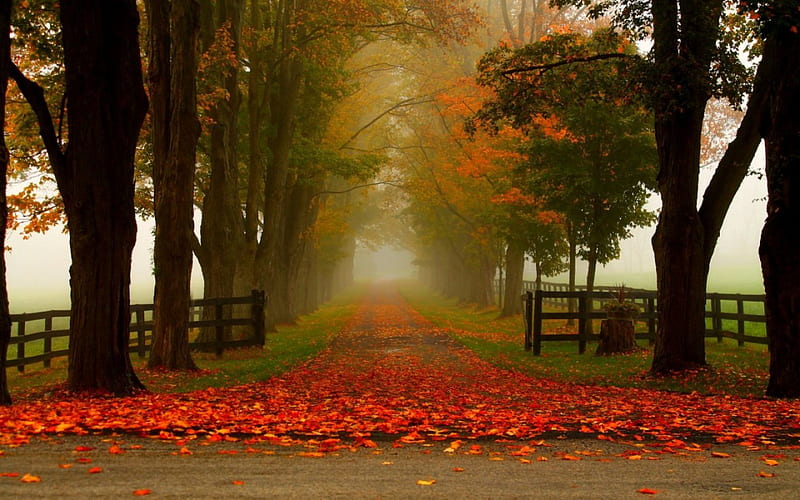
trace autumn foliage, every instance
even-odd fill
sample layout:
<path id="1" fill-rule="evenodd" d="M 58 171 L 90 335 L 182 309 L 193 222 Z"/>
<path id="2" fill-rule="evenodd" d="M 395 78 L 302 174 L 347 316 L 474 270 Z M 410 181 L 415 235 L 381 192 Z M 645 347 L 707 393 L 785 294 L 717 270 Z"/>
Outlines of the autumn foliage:
<path id="1" fill-rule="evenodd" d="M 461 441 L 478 438 L 515 441 L 568 435 L 592 437 L 610 441 L 648 442 L 650 448 L 664 454 L 701 449 L 696 440 L 737 444 L 745 448 L 762 447 L 775 443 L 790 444 L 800 433 L 800 403 L 718 395 L 680 394 L 650 390 L 570 384 L 534 378 L 493 366 L 449 338 L 449 331 L 436 328 L 392 291 L 376 292 L 322 354 L 282 375 L 261 383 L 180 394 L 145 393 L 121 399 L 102 396 L 78 396 L 60 391 L 41 399 L 22 397 L 15 407 L 0 408 L 0 444 L 24 444 L 36 435 L 121 432 L 179 441 L 189 454 L 192 440 L 225 441 L 243 439 L 289 445 L 298 439 L 315 440 L 321 453 L 354 446 L 372 447 L 377 439 L 394 441 L 396 446 L 435 441 Z M 111 447 L 109 453 L 121 453 L 124 449 Z"/>

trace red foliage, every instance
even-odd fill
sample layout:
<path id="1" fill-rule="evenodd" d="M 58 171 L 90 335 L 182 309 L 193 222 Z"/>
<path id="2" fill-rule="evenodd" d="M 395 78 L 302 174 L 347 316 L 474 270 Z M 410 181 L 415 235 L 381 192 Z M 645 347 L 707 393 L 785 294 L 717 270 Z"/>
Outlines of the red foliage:
<path id="1" fill-rule="evenodd" d="M 660 392 L 652 390 L 574 385 L 533 378 L 495 367 L 456 345 L 407 305 L 391 302 L 366 304 L 348 329 L 342 332 L 333 345 L 317 357 L 279 377 L 261 383 L 182 394 L 142 394 L 126 398 L 61 394 L 37 401 L 26 401 L 0 410 L 0 444 L 26 443 L 34 435 L 63 433 L 80 434 L 107 431 L 149 435 L 163 439 L 206 438 L 213 441 L 235 440 L 238 434 L 280 445 L 290 444 L 298 437 L 315 440 L 320 453 L 355 447 L 375 448 L 375 434 L 393 435 L 398 446 L 434 440 L 450 440 L 452 451 L 461 446 L 460 438 L 488 437 L 523 440 L 553 434 L 582 433 L 606 440 L 652 440 L 663 453 L 705 449 L 691 442 L 698 434 L 720 443 L 738 443 L 750 449 L 780 440 L 793 444 L 800 433 L 800 402 Z M 117 446 L 111 446 L 110 454 L 124 451 Z M 532 450 L 520 448 L 517 455 L 526 455 Z M 180 453 L 192 453 L 184 445 Z M 564 461 L 580 458 L 563 456 Z"/>

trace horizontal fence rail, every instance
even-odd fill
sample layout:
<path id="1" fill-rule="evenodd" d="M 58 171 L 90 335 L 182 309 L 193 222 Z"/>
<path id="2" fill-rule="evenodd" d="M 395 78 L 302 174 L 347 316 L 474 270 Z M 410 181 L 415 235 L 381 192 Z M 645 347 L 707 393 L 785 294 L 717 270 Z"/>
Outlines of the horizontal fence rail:
<path id="1" fill-rule="evenodd" d="M 242 347 L 264 345 L 265 341 L 264 311 L 266 302 L 264 290 L 253 290 L 250 296 L 227 298 L 198 299 L 190 301 L 189 319 L 189 330 L 211 331 L 213 340 L 200 341 L 190 340 L 190 349 L 217 353 L 218 358 L 227 349 Z M 12 336 L 9 345 L 7 367 L 17 367 L 18 371 L 24 372 L 26 366 L 41 362 L 45 368 L 51 367 L 51 359 L 67 356 L 69 351 L 70 321 L 71 310 L 52 310 L 33 313 L 11 314 Z M 152 347 L 154 304 L 132 304 L 130 308 L 131 314 L 129 352 L 145 357 Z M 244 338 L 226 339 L 226 331 L 230 332 L 234 326 L 250 334 Z M 31 326 L 37 322 L 41 323 L 40 330 L 30 333 Z"/>
<path id="2" fill-rule="evenodd" d="M 578 342 L 578 352 L 585 352 L 587 342 L 599 340 L 599 334 L 595 333 L 590 323 L 607 318 L 602 304 L 614 300 L 619 287 L 596 287 L 590 295 L 583 287 L 575 287 L 576 291 L 570 292 L 567 284 L 542 283 L 540 290 L 535 290 L 535 282 L 524 282 L 523 300 L 525 324 L 524 348 L 539 356 L 541 352 L 541 342 L 566 341 Z M 706 338 L 716 338 L 720 343 L 725 338 L 735 339 L 740 347 L 748 343 L 768 345 L 765 332 L 764 295 L 717 293 L 708 293 L 706 303 Z M 641 311 L 636 318 L 636 339 L 647 340 L 652 344 L 655 340 L 657 325 L 657 300 L 655 291 L 625 288 L 625 298 L 638 304 Z M 546 331 L 544 321 L 559 319 L 577 321 L 574 331 L 570 333 Z M 544 305 L 550 309 L 545 312 Z"/>

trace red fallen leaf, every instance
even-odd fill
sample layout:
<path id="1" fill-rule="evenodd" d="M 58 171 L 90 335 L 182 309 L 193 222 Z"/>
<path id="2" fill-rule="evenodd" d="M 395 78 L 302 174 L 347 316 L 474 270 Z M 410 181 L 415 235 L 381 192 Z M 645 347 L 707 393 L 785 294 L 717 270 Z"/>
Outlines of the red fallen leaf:
<path id="1" fill-rule="evenodd" d="M 461 467 L 455 467 L 451 470 L 454 472 L 464 472 L 465 469 Z"/>
<path id="2" fill-rule="evenodd" d="M 84 464 L 88 464 L 92 462 L 93 461 L 89 458 L 82 457 L 75 460 L 79 463 Z"/>
<path id="3" fill-rule="evenodd" d="M 658 491 L 651 489 L 647 488 L 643 488 L 636 491 L 641 494 L 651 495 L 654 495 L 658 493 Z"/>
<path id="4" fill-rule="evenodd" d="M 240 480 L 233 480 L 232 483 L 234 485 L 240 486 L 245 484 L 245 482 Z"/>
<path id="5" fill-rule="evenodd" d="M 118 446 L 119 445 L 113 445 L 108 449 L 109 453 L 114 454 L 124 454 L 126 451 Z"/>
<path id="6" fill-rule="evenodd" d="M 774 473 L 770 473 L 763 471 L 758 471 L 760 472 L 756 475 L 759 477 L 768 478 L 776 477 L 776 474 Z"/>
<path id="7" fill-rule="evenodd" d="M 94 449 L 93 447 L 85 446 L 80 445 L 82 446 L 77 446 L 75 449 L 75 451 L 79 452 L 83 452 L 90 451 Z"/>
<path id="8" fill-rule="evenodd" d="M 574 461 L 578 461 L 582 458 L 571 455 L 566 454 L 568 455 L 564 455 L 560 458 L 563 460 Z"/>
<path id="9" fill-rule="evenodd" d="M 150 494 L 152 490 L 148 489 L 138 489 L 133 491 L 133 495 L 136 496 L 145 496 Z"/>
<path id="10" fill-rule="evenodd" d="M 5 473 L 0 473 L 0 477 L 4 477 L 15 478 L 20 476 L 20 473 L 12 472 L 3 472 Z"/>
<path id="11" fill-rule="evenodd" d="M 103 469 L 100 467 L 93 467 L 89 469 L 88 468 L 88 473 L 93 474 L 95 474 L 103 472 Z"/>
<path id="12" fill-rule="evenodd" d="M 26 473 L 20 480 L 21 482 L 26 483 L 37 483 L 41 482 L 41 478 L 38 476 Z"/>

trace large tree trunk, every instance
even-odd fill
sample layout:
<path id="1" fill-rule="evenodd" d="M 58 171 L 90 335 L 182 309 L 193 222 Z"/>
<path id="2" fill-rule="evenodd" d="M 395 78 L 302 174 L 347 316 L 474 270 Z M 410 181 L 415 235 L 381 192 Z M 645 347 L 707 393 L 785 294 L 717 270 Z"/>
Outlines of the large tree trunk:
<path id="1" fill-rule="evenodd" d="M 717 39 L 719 17 L 722 9 L 722 1 L 681 3 L 680 10 L 675 0 L 653 0 L 655 67 L 662 75 L 664 88 L 657 97 L 655 130 L 659 159 L 658 185 L 662 201 L 662 208 L 653 241 L 658 287 L 658 324 L 652 369 L 656 374 L 705 365 L 704 320 L 705 294 L 707 270 L 704 228 L 697 210 L 697 203 L 702 125 L 706 103 L 710 96 L 707 78 Z"/>
<path id="2" fill-rule="evenodd" d="M 200 131 L 196 108 L 196 83 L 199 24 L 199 7 L 196 0 L 148 0 L 147 5 L 151 30 L 150 85 L 154 164 L 153 175 L 156 229 L 154 248 L 155 281 L 154 338 L 148 366 L 172 369 L 197 369 L 189 351 L 188 322 L 192 262 L 193 198 L 196 147 Z"/>
<path id="3" fill-rule="evenodd" d="M 128 353 L 130 314 L 129 286 L 132 250 L 136 240 L 136 224 L 134 208 L 134 158 L 138 135 L 147 109 L 147 99 L 143 86 L 138 37 L 139 16 L 134 0 L 61 0 L 61 14 L 68 107 L 69 143 L 66 150 L 64 168 L 55 172 L 67 215 L 72 261 L 70 272 L 72 308 L 69 353 L 68 385 L 71 390 L 103 390 L 118 394 L 125 394 L 142 387 L 132 368 Z"/>
<path id="4" fill-rule="evenodd" d="M 5 241 L 8 213 L 7 209 L 6 190 L 9 155 L 4 136 L 5 127 L 6 93 L 8 85 L 10 57 L 10 30 L 11 0 L 0 0 L 0 132 L 3 132 L 0 136 L 0 405 L 9 405 L 12 401 L 8 389 L 6 369 L 7 351 L 11 334 L 11 325 L 6 277 L 5 246 Z"/>
<path id="5" fill-rule="evenodd" d="M 209 186 L 203 200 L 201 227 L 201 250 L 198 256 L 204 279 L 204 298 L 232 297 L 234 293 L 234 280 L 244 243 L 243 222 L 239 199 L 237 154 L 238 140 L 238 112 L 241 98 L 238 86 L 238 67 L 231 70 L 222 83 L 229 98 L 218 101 L 211 114 L 214 121 L 210 131 L 210 177 Z M 238 53 L 241 30 L 242 0 L 225 0 L 217 3 L 216 23 L 205 24 L 216 28 L 225 27 L 234 43 L 233 50 Z M 213 330 L 203 329 L 197 341 L 206 342 L 215 340 Z M 205 308 L 203 319 L 210 319 L 213 314 L 213 308 Z M 225 339 L 232 339 L 232 329 L 225 328 Z M 209 39 L 210 35 L 206 33 L 203 38 Z"/>
<path id="6" fill-rule="evenodd" d="M 503 317 L 519 314 L 521 313 L 521 302 L 520 297 L 522 293 L 523 285 L 525 254 L 524 250 L 518 245 L 510 241 L 506 251 L 506 278 L 505 282 L 503 307 L 501 315 Z"/>
<path id="7" fill-rule="evenodd" d="M 766 136 L 766 170 L 769 198 L 767 208 L 768 216 L 762 232 L 759 250 L 766 294 L 767 333 L 770 347 L 770 378 L 766 393 L 775 397 L 800 397 L 800 258 L 800 166 L 800 36 L 788 32 L 775 35 L 765 43 L 763 58 L 781 62 L 782 72 L 773 82 L 769 102 L 769 118 Z"/>

